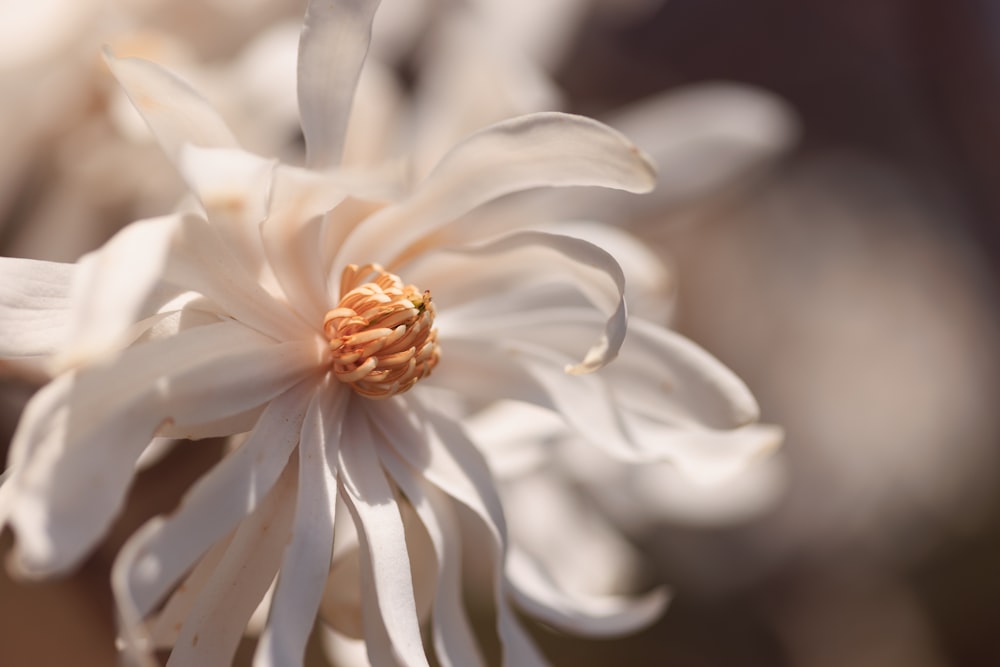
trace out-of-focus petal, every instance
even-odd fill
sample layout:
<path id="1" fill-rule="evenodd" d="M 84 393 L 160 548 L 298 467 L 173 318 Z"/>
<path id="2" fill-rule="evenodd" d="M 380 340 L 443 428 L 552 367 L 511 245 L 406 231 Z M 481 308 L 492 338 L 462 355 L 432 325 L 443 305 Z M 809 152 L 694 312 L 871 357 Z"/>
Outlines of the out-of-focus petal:
<path id="1" fill-rule="evenodd" d="M 74 273 L 71 294 L 71 336 L 65 343 L 54 361 L 55 368 L 64 369 L 97 360 L 123 343 L 128 331 L 136 322 L 154 313 L 156 305 L 149 302 L 160 286 L 172 239 L 181 223 L 181 216 L 167 216 L 130 224 L 100 248 L 80 258 Z"/>
<path id="2" fill-rule="evenodd" d="M 109 51 L 105 51 L 105 60 L 116 78 L 125 90 L 129 98 L 142 115 L 167 154 L 176 163 L 179 159 L 181 149 L 186 143 L 204 147 L 227 148 L 239 148 L 238 142 L 225 122 L 202 95 L 174 74 L 154 63 L 137 58 L 117 58 Z"/>
<path id="3" fill-rule="evenodd" d="M 299 440 L 299 428 L 314 389 L 307 383 L 301 383 L 270 402 L 247 441 L 231 452 L 186 493 L 177 510 L 168 517 L 154 517 L 133 536 L 114 565 L 113 580 L 120 609 L 133 610 L 125 615 L 138 621 L 148 614 L 183 573 L 214 543 L 235 527 L 239 521 L 256 508 L 266 493 L 273 487 Z"/>
<path id="4" fill-rule="evenodd" d="M 553 82 L 530 58 L 498 36 L 494 25 L 474 11 L 465 11 L 465 6 L 458 6 L 437 21 L 432 37 L 425 46 L 420 69 L 420 84 L 415 92 L 415 122 L 413 155 L 418 175 L 423 176 L 451 146 L 471 132 L 501 120 L 533 112 L 558 110 L 561 105 L 560 94 Z M 537 6 L 551 4 L 534 2 Z"/>
<path id="5" fill-rule="evenodd" d="M 248 621 L 276 575 L 283 551 L 290 536 L 295 505 L 296 483 L 296 467 L 293 460 L 260 506 L 241 523 L 213 574 L 200 593 L 182 628 L 167 664 L 171 667 L 211 667 L 230 664 Z"/>
<path id="6" fill-rule="evenodd" d="M 12 443 L 9 465 L 16 470 L 11 480 L 13 501 L 0 508 L 0 517 L 8 516 L 19 537 L 16 561 L 27 575 L 43 575 L 61 571 L 73 565 L 106 529 L 120 505 L 133 476 L 134 465 L 161 423 L 196 424 L 245 411 L 272 399 L 318 366 L 321 352 L 314 340 L 278 344 L 237 323 L 227 322 L 188 330 L 172 338 L 129 348 L 108 364 L 62 375 L 39 392 L 28 405 Z"/>
<path id="7" fill-rule="evenodd" d="M 369 586 L 374 599 L 362 599 L 362 606 L 376 605 L 397 659 L 404 665 L 428 665 L 421 640 L 404 530 L 395 495 L 381 467 L 375 448 L 379 445 L 371 432 L 366 411 L 358 410 L 347 415 L 339 457 L 343 495 L 357 526 L 362 552 L 362 586 Z M 371 580 L 365 583 L 367 567 Z M 365 631 L 368 636 L 369 626 L 366 622 Z"/>
<path id="8" fill-rule="evenodd" d="M 763 424 L 755 424 L 736 429 L 722 430 L 691 428 L 667 428 L 657 420 L 631 414 L 627 416 L 628 428 L 647 451 L 646 461 L 669 460 L 694 481 L 704 484 L 718 484 L 738 474 L 754 461 L 771 453 L 780 445 L 784 437 L 784 432 L 780 427 Z"/>
<path id="9" fill-rule="evenodd" d="M 677 424 L 689 423 L 715 429 L 730 429 L 748 424 L 759 419 L 759 407 L 754 397 L 743 381 L 719 361 L 695 343 L 677 333 L 638 318 L 631 318 L 628 345 L 623 346 L 620 357 L 607 373 L 621 401 L 632 410 L 660 420 L 668 415 Z"/>
<path id="10" fill-rule="evenodd" d="M 0 358 L 13 358 L 48 355 L 58 352 L 69 338 L 71 330 L 70 286 L 76 271 L 75 265 L 20 258 L 0 257 Z"/>
<path id="11" fill-rule="evenodd" d="M 357 83 L 370 44 L 372 23 L 379 0 L 311 0 L 307 8 L 299 46 L 298 71 L 298 97 L 303 131 L 307 149 L 307 162 L 310 167 L 323 169 L 339 164 L 345 141 L 345 135 Z"/>
<path id="12" fill-rule="evenodd" d="M 508 555 L 506 572 L 509 580 L 509 589 L 518 606 L 527 613 L 560 630 L 592 637 L 610 638 L 635 632 L 649 625 L 661 615 L 667 604 L 669 597 L 664 589 L 656 589 L 639 597 L 604 597 L 573 595 L 561 589 L 525 554 L 514 547 Z"/>
<path id="13" fill-rule="evenodd" d="M 339 256 L 340 264 L 375 262 L 390 266 L 405 248 L 441 226 L 483 204 L 506 194 L 544 186 L 598 186 L 636 192 L 648 192 L 655 184 L 655 170 L 646 157 L 620 133 L 594 120 L 568 114 L 547 112 L 523 116 L 498 123 L 469 136 L 446 154 L 408 200 L 379 212 L 366 221 L 359 232 L 348 238 Z"/>
<path id="14" fill-rule="evenodd" d="M 565 216 L 607 220 L 633 220 L 661 214 L 671 207 L 695 204 L 702 198 L 734 186 L 766 166 L 794 145 L 798 134 L 797 120 L 787 104 L 776 96 L 763 90 L 731 83 L 704 83 L 644 99 L 603 120 L 633 139 L 649 153 L 658 166 L 657 188 L 646 198 L 632 198 L 605 191 L 582 192 L 579 197 L 549 201 Z"/>
<path id="15" fill-rule="evenodd" d="M 325 582 L 329 573 L 334 535 L 337 481 L 330 464 L 335 460 L 340 444 L 341 428 L 349 394 L 344 387 L 330 387 L 327 383 L 336 381 L 328 378 L 314 396 L 304 420 L 298 452 L 299 457 L 298 492 L 291 544 L 286 549 L 270 609 L 267 626 L 255 652 L 254 663 L 258 667 L 302 664 L 304 659 L 306 644 L 319 608 Z"/>

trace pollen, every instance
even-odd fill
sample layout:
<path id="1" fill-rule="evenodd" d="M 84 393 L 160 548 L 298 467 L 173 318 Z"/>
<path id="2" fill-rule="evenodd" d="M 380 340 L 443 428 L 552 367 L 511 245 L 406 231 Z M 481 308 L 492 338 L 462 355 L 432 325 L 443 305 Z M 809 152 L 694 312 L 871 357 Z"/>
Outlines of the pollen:
<path id="1" fill-rule="evenodd" d="M 385 398 L 407 391 L 419 380 L 429 375 L 440 359 L 437 331 L 433 326 L 435 312 L 430 292 L 402 282 L 400 278 L 376 264 L 361 265 L 347 265 L 342 275 L 339 305 L 326 314 L 323 327 L 332 355 L 332 372 L 338 380 L 349 385 L 359 394 L 374 399 Z"/>

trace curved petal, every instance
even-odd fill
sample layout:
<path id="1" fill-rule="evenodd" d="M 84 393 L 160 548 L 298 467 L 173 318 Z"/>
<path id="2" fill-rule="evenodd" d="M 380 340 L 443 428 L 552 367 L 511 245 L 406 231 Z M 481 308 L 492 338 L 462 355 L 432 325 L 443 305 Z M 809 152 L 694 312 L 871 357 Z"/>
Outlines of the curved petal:
<path id="1" fill-rule="evenodd" d="M 437 165 L 409 199 L 398 205 L 388 207 L 371 217 L 348 238 L 341 251 L 337 264 L 377 262 L 390 267 L 407 247 L 443 225 L 483 204 L 506 194 L 543 186 L 597 186 L 622 189 L 632 192 L 646 192 L 654 186 L 654 169 L 641 152 L 620 133 L 594 120 L 562 113 L 547 112 L 523 116 L 495 124 L 470 136 L 453 148 Z"/>
<path id="2" fill-rule="evenodd" d="M 163 268 L 166 264 L 171 241 L 182 222 L 182 216 L 173 215 L 133 223 L 125 227 L 100 248 L 80 258 L 74 273 L 71 294 L 71 335 L 53 363 L 57 369 L 67 369 L 99 358 L 122 344 L 135 323 L 155 313 L 158 304 L 151 304 L 151 299 L 162 285 Z"/>
<path id="3" fill-rule="evenodd" d="M 307 149 L 307 162 L 310 167 L 321 168 L 334 166 L 340 161 L 345 141 L 345 135 L 355 91 L 371 38 L 371 25 L 380 0 L 311 0 L 307 9 L 299 45 L 298 68 L 298 96 L 303 132 Z"/>
<path id="4" fill-rule="evenodd" d="M 224 148 L 238 148 L 239 144 L 225 122 L 202 95 L 174 74 L 154 63 L 137 58 L 118 58 L 108 49 L 104 49 L 105 62 L 121 85 L 132 102 L 144 118 L 164 150 L 174 162 L 178 162 L 181 149 L 185 144 L 207 147 Z"/>
<path id="5" fill-rule="evenodd" d="M 581 362 L 566 366 L 566 372 L 572 374 L 589 373 L 601 368 L 615 358 L 624 340 L 627 326 L 627 315 L 624 297 L 625 277 L 621 267 L 609 253 L 582 239 L 536 231 L 521 231 L 478 245 L 452 250 L 474 258 L 527 251 L 531 253 L 542 250 L 550 251 L 547 264 L 541 257 L 542 273 L 548 273 L 555 269 L 568 272 L 575 279 L 575 284 L 600 308 L 612 311 L 605 324 L 604 331 L 598 342 L 589 348 Z M 460 320 L 460 314 L 453 312 L 454 318 L 438 320 L 444 332 L 450 329 L 459 333 L 471 326 L 475 328 L 492 327 L 492 323 L 483 322 L 482 312 L 471 312 Z M 508 266 L 514 265 L 532 280 L 535 267 L 530 255 L 520 258 L 522 262 L 509 262 Z M 493 299 L 481 298 L 476 304 L 501 321 L 509 313 L 498 312 Z M 478 272 L 470 270 L 467 275 L 475 276 Z M 511 294 L 514 299 L 521 295 Z M 614 283 L 609 285 L 607 277 Z M 585 267 L 592 270 L 581 271 Z"/>
<path id="6" fill-rule="evenodd" d="M 133 610 L 122 617 L 138 621 L 147 615 L 176 581 L 208 548 L 236 526 L 238 522 L 255 509 L 277 480 L 299 440 L 299 430 L 307 408 L 316 402 L 315 391 L 311 383 L 301 383 L 271 401 L 247 440 L 208 472 L 185 494 L 177 510 L 170 517 L 154 517 L 134 535 L 115 563 L 112 575 L 120 608 Z M 315 394 L 310 403 L 309 394 Z"/>
<path id="7" fill-rule="evenodd" d="M 615 403 L 613 394 L 601 374 L 569 375 L 563 371 L 568 358 L 557 350 L 522 341 L 506 341 L 502 344 L 490 344 L 484 340 L 448 339 L 447 351 L 433 374 L 423 381 L 436 387 L 446 388 L 468 398 L 488 400 L 507 399 L 531 403 L 556 412 L 577 432 L 595 445 L 624 460 L 642 461 L 647 454 L 628 434 L 621 410 Z"/>
<path id="8" fill-rule="evenodd" d="M 243 265 L 222 236 L 208 223 L 195 216 L 185 216 L 173 241 L 164 271 L 164 280 L 181 288 L 203 295 L 215 305 L 217 310 L 277 340 L 297 340 L 319 331 L 322 322 L 306 323 L 293 310 L 262 287 L 250 268 Z"/>
<path id="9" fill-rule="evenodd" d="M 15 485 L 10 520 L 19 534 L 17 560 L 27 574 L 46 574 L 70 568 L 103 533 L 116 512 L 131 481 L 135 463 L 161 423 L 197 424 L 239 413 L 266 402 L 320 366 L 321 351 L 314 340 L 278 344 L 235 322 L 225 322 L 193 328 L 176 336 L 127 349 L 107 365 L 62 375 L 40 391 L 28 406 L 13 440 L 10 460 L 15 472 L 9 483 Z"/>
<path id="10" fill-rule="evenodd" d="M 362 583 L 374 593 L 374 600 L 363 599 L 363 607 L 376 604 L 392 645 L 395 656 L 404 665 L 428 665 L 422 644 L 403 524 L 395 496 L 379 463 L 375 449 L 378 445 L 371 432 L 366 411 L 357 409 L 348 413 L 344 429 L 343 443 L 339 452 L 342 495 L 355 521 L 362 550 Z M 366 622 L 365 629 L 367 639 L 370 625 Z M 365 585 L 367 576 L 372 579 Z"/>
<path id="11" fill-rule="evenodd" d="M 500 500 L 486 462 L 456 423 L 435 413 L 414 397 L 404 397 L 399 400 L 409 409 L 403 411 L 390 404 L 373 405 L 377 415 L 376 422 L 399 457 L 431 483 L 453 499 L 469 508 L 475 521 L 486 535 L 496 600 L 497 624 L 503 651 L 504 666 L 514 667 L 540 667 L 547 664 L 511 610 L 506 600 L 502 572 L 507 550 L 507 529 Z"/>
<path id="12" fill-rule="evenodd" d="M 755 422 L 760 414 L 757 402 L 745 383 L 728 368 L 701 347 L 678 333 L 638 318 L 631 318 L 628 344 L 623 347 L 620 358 L 605 371 L 621 402 L 632 410 L 661 420 L 668 409 L 677 419 L 716 429 L 731 429 Z"/>
<path id="13" fill-rule="evenodd" d="M 72 332 L 70 287 L 76 271 L 76 265 L 20 258 L 0 257 L 0 358 L 15 358 L 55 354 L 69 340 Z"/>
<path id="14" fill-rule="evenodd" d="M 276 575 L 284 548 L 290 536 L 296 493 L 296 467 L 290 461 L 284 473 L 258 508 L 241 523 L 219 563 L 201 591 L 182 628 L 168 662 L 168 667 L 209 667 L 230 664 L 249 620 Z"/>
<path id="15" fill-rule="evenodd" d="M 784 438 L 784 430 L 774 425 L 754 424 L 730 430 L 667 427 L 661 422 L 638 415 L 628 413 L 626 420 L 630 431 L 646 450 L 645 461 L 669 460 L 693 481 L 703 484 L 719 484 L 737 475 L 753 462 L 771 453 L 780 446 Z"/>
<path id="16" fill-rule="evenodd" d="M 329 573 L 334 535 L 337 482 L 330 465 L 335 459 L 339 448 L 343 416 L 349 396 L 345 388 L 321 386 L 310 404 L 302 429 L 299 451 L 298 495 L 292 532 L 292 540 L 285 552 L 266 627 L 253 658 L 256 666 L 301 664 L 304 660 L 306 644 L 319 608 L 325 582 Z"/>
<path id="17" fill-rule="evenodd" d="M 431 540 L 437 558 L 436 587 L 433 604 L 432 631 L 438 660 L 443 667 L 472 667 L 485 664 L 463 606 L 462 598 L 461 543 L 457 521 L 452 509 L 445 497 L 438 489 L 421 480 L 407 464 L 397 456 L 394 448 L 388 445 L 379 448 L 380 460 L 412 505 Z"/>
<path id="18" fill-rule="evenodd" d="M 570 633 L 594 637 L 608 638 L 633 633 L 653 623 L 663 612 L 669 599 L 668 593 L 663 589 L 656 589 L 638 598 L 611 596 L 602 597 L 570 595 L 558 587 L 539 565 L 518 549 L 512 548 L 508 556 L 506 571 L 509 582 L 508 589 L 521 609 L 553 627 Z"/>
<path id="19" fill-rule="evenodd" d="M 178 150 L 178 169 L 200 202 L 208 221 L 224 240 L 230 251 L 249 274 L 254 275 L 263 270 L 264 258 L 259 228 L 268 213 L 276 170 L 280 168 L 276 160 L 264 158 L 239 149 L 208 147 L 186 144 Z"/>

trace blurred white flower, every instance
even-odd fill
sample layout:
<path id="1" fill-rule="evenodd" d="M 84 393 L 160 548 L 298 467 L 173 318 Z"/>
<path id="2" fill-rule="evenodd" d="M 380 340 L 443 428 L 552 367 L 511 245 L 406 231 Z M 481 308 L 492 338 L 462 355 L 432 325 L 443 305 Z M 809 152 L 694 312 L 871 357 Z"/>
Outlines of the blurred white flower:
<path id="1" fill-rule="evenodd" d="M 155 438 L 249 434 L 188 492 L 175 514 L 150 520 L 124 547 L 112 572 L 124 651 L 144 663 L 156 647 L 172 647 L 171 664 L 221 664 L 230 660 L 254 610 L 273 586 L 266 626 L 256 652 L 257 664 L 300 664 L 316 614 L 345 636 L 362 638 L 374 664 L 427 664 L 419 627 L 429 619 L 434 652 L 442 664 L 474 665 L 483 662 L 461 601 L 461 543 L 475 543 L 491 582 L 505 665 L 544 664 L 511 609 L 509 599 L 554 627 L 600 636 L 628 633 L 655 618 L 666 600 L 659 590 L 635 600 L 566 595 L 535 558 L 510 543 L 489 467 L 461 422 L 478 408 L 498 400 L 522 401 L 552 411 L 589 441 L 632 463 L 667 459 L 690 469 L 711 470 L 728 456 L 714 446 L 716 436 L 756 420 L 758 407 L 744 385 L 709 355 L 676 334 L 639 321 L 625 353 L 624 271 L 608 252 L 580 238 L 526 228 L 531 221 L 514 220 L 500 237 L 472 211 L 503 195 L 540 186 L 600 186 L 639 192 L 652 188 L 655 174 L 643 155 L 619 133 L 588 118 L 544 112 L 500 122 L 463 139 L 411 188 L 396 164 L 370 169 L 337 167 L 377 2 L 312 2 L 309 8 L 299 50 L 298 95 L 309 168 L 292 167 L 243 151 L 221 117 L 187 84 L 146 60 L 108 58 L 109 65 L 198 200 L 195 210 L 135 223 L 75 265 L 6 258 L 0 264 L 0 357 L 39 361 L 56 375 L 30 402 L 11 446 L 9 479 L 0 488 L 0 519 L 18 535 L 12 562 L 25 575 L 42 576 L 70 569 L 99 541 L 121 506 L 140 457 Z M 441 230 L 456 219 L 463 228 L 459 237 Z M 622 350 L 620 362 L 596 374 Z"/>

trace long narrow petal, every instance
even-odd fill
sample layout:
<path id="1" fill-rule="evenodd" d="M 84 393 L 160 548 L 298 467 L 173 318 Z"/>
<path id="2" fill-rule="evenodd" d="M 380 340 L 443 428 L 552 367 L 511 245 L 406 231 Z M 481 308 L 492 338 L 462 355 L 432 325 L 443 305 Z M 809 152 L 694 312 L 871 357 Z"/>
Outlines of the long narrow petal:
<path id="1" fill-rule="evenodd" d="M 342 495 L 357 524 L 364 567 L 371 567 L 371 588 L 375 600 L 363 600 L 363 606 L 376 603 L 398 660 L 405 665 L 428 665 L 421 639 L 404 530 L 396 498 L 381 467 L 375 450 L 376 444 L 364 411 L 358 410 L 349 414 L 345 425 L 343 442 L 339 453 Z"/>
<path id="2" fill-rule="evenodd" d="M 298 94 L 303 133 L 307 149 L 307 164 L 315 169 L 336 166 L 340 161 L 355 90 L 371 39 L 371 25 L 380 0 L 311 0 L 307 8 L 299 46 L 298 79 Z"/>
<path id="3" fill-rule="evenodd" d="M 116 579 L 114 567 L 112 573 L 112 586 L 115 591 L 119 620 L 119 636 L 126 645 L 144 653 L 147 646 L 158 649 L 169 648 L 175 645 L 185 620 L 190 614 L 202 590 L 207 586 L 229 547 L 236 532 L 235 527 L 229 534 L 215 544 L 199 559 L 190 572 L 174 590 L 162 608 L 145 625 L 142 618 L 135 615 L 136 610 L 127 608 L 125 602 L 117 587 L 122 581 Z M 115 564 L 123 559 L 137 536 L 138 531 L 121 550 Z M 148 630 L 148 637 L 144 635 L 143 630 Z M 136 559 L 131 556 L 127 556 L 132 562 Z"/>
<path id="4" fill-rule="evenodd" d="M 125 90 L 131 101 L 143 116 L 166 153 L 176 164 L 182 147 L 186 144 L 205 147 L 226 148 L 238 148 L 239 144 L 225 122 L 202 95 L 174 74 L 154 63 L 136 58 L 117 58 L 109 51 L 105 51 L 105 60 L 114 75 Z"/>
<path id="5" fill-rule="evenodd" d="M 172 421 L 180 427 L 238 414 L 266 402 L 312 372 L 319 364 L 321 351 L 314 340 L 277 344 L 237 323 L 227 322 L 188 330 L 172 338 L 129 348 L 108 365 L 61 376 L 40 391 L 29 404 L 12 443 L 11 464 L 16 470 L 9 483 L 16 485 L 10 519 L 20 537 L 17 554 L 21 566 L 31 573 L 44 574 L 60 571 L 74 564 L 104 532 L 121 503 L 132 478 L 135 463 L 160 424 Z"/>
<path id="6" fill-rule="evenodd" d="M 461 544 L 457 521 L 449 502 L 439 490 L 418 477 L 410 467 L 396 454 L 395 449 L 387 445 L 378 448 L 379 457 L 388 472 L 409 500 L 428 533 L 437 558 L 436 589 L 433 606 L 432 630 L 438 661 L 445 667 L 472 667 L 485 664 L 463 606 L 462 597 Z"/>
<path id="7" fill-rule="evenodd" d="M 297 466 L 291 460 L 285 471 L 261 505 L 242 522 L 214 573 L 201 592 L 181 631 L 168 663 L 168 667 L 208 667 L 231 664 L 236 649 L 251 616 L 271 584 L 279 567 L 281 556 L 291 532 L 290 527 L 295 507 L 296 479 Z"/>
<path id="8" fill-rule="evenodd" d="M 267 627 L 259 643 L 253 664 L 258 667 L 302 664 L 304 659 L 306 644 L 315 620 L 329 571 L 333 544 L 337 482 L 329 463 L 335 459 L 339 447 L 343 415 L 350 395 L 343 387 L 321 386 L 310 405 L 303 424 L 299 449 L 299 484 L 292 538 L 284 556 L 268 619 Z"/>
<path id="9" fill-rule="evenodd" d="M 151 519 L 129 542 L 129 548 L 116 560 L 113 574 L 120 606 L 126 605 L 135 610 L 131 615 L 140 619 L 149 613 L 162 597 L 205 551 L 255 508 L 274 485 L 299 439 L 299 431 L 313 387 L 307 381 L 290 389 L 270 403 L 246 442 L 230 453 L 187 492 L 176 511 L 170 516 Z"/>
<path id="10" fill-rule="evenodd" d="M 610 312 L 599 340 L 588 349 L 582 361 L 566 366 L 566 372 L 572 374 L 589 373 L 601 368 L 616 357 L 625 337 L 627 326 L 627 316 L 625 300 L 625 277 L 621 267 L 613 256 L 597 246 L 581 239 L 538 231 L 520 231 L 477 245 L 453 250 L 473 258 L 496 256 L 511 252 L 513 261 L 521 260 L 525 274 L 530 276 L 536 265 L 531 260 L 533 256 L 545 274 L 554 270 L 567 273 L 575 279 L 574 284 L 599 308 Z M 490 298 L 483 298 L 478 303 L 490 312 L 497 311 Z M 532 254 L 540 250 L 547 251 L 548 257 L 540 257 Z M 481 321 L 481 312 L 466 319 Z M 517 253 L 527 251 L 527 257 L 518 257 Z M 462 323 L 454 322 L 452 326 L 458 329 Z M 447 329 L 446 319 L 439 323 Z M 515 299 L 520 295 L 516 293 L 509 295 Z"/>
<path id="11" fill-rule="evenodd" d="M 76 269 L 75 265 L 20 258 L 0 257 L 0 358 L 11 358 L 50 355 L 60 350 L 68 339 L 71 331 L 70 287 Z"/>
<path id="12" fill-rule="evenodd" d="M 547 664 L 513 613 L 507 601 L 503 573 L 507 547 L 507 531 L 500 500 L 486 462 L 457 424 L 435 413 L 415 398 L 405 397 L 408 411 L 393 410 L 393 405 L 376 405 L 379 427 L 393 446 L 397 455 L 443 492 L 470 509 L 474 518 L 488 538 L 488 552 L 491 556 L 491 568 L 496 601 L 497 623 L 504 656 L 504 665 L 511 667 L 535 667 Z"/>
<path id="13" fill-rule="evenodd" d="M 370 218 L 348 240 L 340 254 L 340 263 L 378 262 L 389 267 L 404 249 L 441 226 L 483 204 L 506 194 L 543 186 L 597 186 L 622 189 L 632 192 L 646 192 L 654 186 L 654 169 L 641 152 L 620 133 L 594 120 L 562 113 L 547 112 L 522 116 L 493 125 L 466 138 L 442 159 L 409 200 L 387 208 Z"/>
<path id="14" fill-rule="evenodd" d="M 579 635 L 607 638 L 633 633 L 653 623 L 662 613 L 670 596 L 664 589 L 656 589 L 640 597 L 596 596 L 571 595 L 562 590 L 537 564 L 521 551 L 513 548 L 508 557 L 506 570 L 509 581 L 509 590 L 520 608 L 540 620 L 558 629 Z"/>

